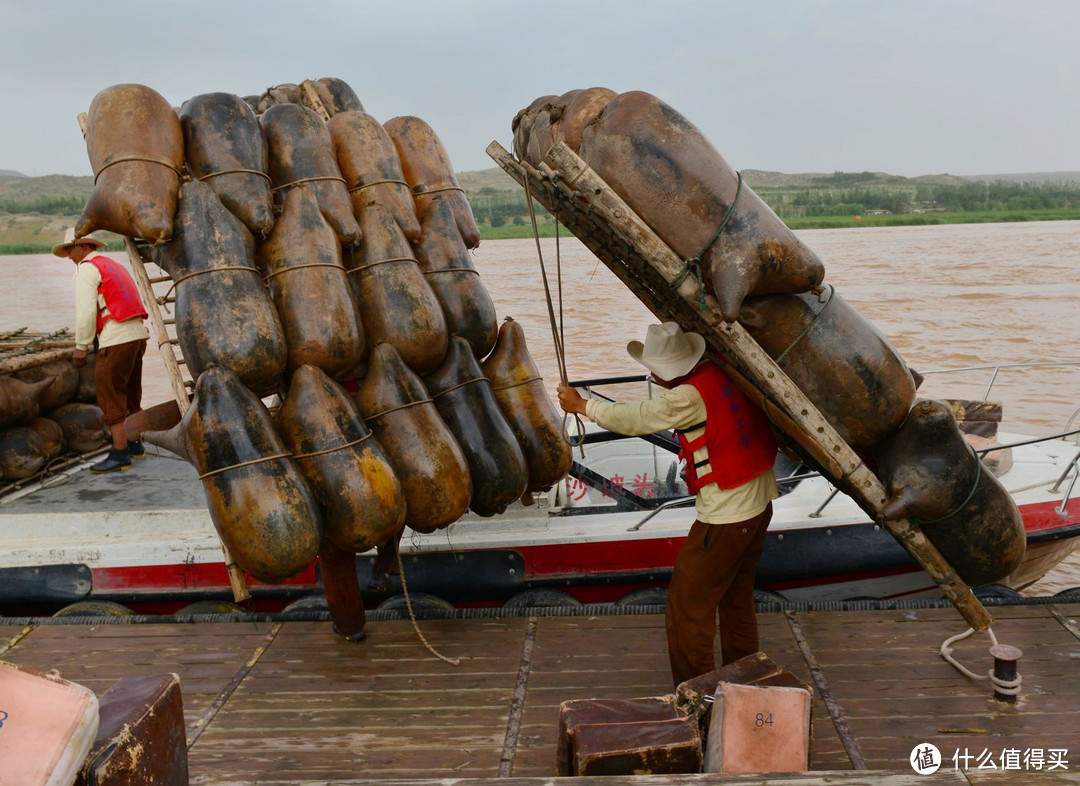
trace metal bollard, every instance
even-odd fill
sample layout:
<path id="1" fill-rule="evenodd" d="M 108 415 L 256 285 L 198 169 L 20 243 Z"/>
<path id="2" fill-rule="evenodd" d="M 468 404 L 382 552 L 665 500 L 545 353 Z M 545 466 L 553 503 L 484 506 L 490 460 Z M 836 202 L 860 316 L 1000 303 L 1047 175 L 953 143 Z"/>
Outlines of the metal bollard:
<path id="1" fill-rule="evenodd" d="M 1017 670 L 1017 663 L 1023 656 L 1022 650 L 1011 645 L 995 644 L 989 651 L 994 660 L 994 667 L 992 673 L 991 680 L 994 686 L 994 698 L 999 702 L 1015 704 L 1020 690 L 1020 680 Z"/>

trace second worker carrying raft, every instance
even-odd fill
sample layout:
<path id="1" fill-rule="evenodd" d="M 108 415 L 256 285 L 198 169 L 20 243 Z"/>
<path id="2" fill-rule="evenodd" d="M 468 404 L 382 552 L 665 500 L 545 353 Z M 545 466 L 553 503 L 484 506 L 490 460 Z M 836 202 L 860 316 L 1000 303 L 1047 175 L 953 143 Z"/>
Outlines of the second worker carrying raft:
<path id="1" fill-rule="evenodd" d="M 659 398 L 630 403 L 584 400 L 573 387 L 558 387 L 561 408 L 570 413 L 583 414 L 605 429 L 629 436 L 674 429 L 681 445 L 680 458 L 686 461 L 687 485 L 696 496 L 696 518 L 675 561 L 666 601 L 666 632 L 673 680 L 676 685 L 715 669 L 713 643 L 719 618 L 722 664 L 727 664 L 760 650 L 753 596 L 754 577 L 772 515 L 772 500 L 779 496 L 773 469 L 777 448 L 764 413 L 738 390 L 717 366 L 704 357 L 705 341 L 699 334 L 684 332 L 674 321 L 648 327 L 646 342 L 630 341 L 626 351 L 649 370 L 654 381 L 668 391 Z"/>
<path id="2" fill-rule="evenodd" d="M 91 473 L 102 474 L 131 469 L 131 458 L 142 458 L 146 453 L 140 441 L 128 441 L 123 424 L 127 416 L 141 409 L 141 389 L 142 364 L 149 334 L 143 322 L 148 315 L 130 273 L 120 264 L 104 256 L 93 254 L 106 244 L 91 237 L 75 238 L 73 230 L 68 230 L 65 242 L 52 247 L 54 256 L 71 259 L 76 265 L 74 280 L 76 307 L 75 349 L 72 360 L 76 367 L 86 366 L 88 353 L 96 347 L 97 352 L 94 371 L 97 400 L 111 435 L 112 447 L 104 460 L 91 466 Z"/>

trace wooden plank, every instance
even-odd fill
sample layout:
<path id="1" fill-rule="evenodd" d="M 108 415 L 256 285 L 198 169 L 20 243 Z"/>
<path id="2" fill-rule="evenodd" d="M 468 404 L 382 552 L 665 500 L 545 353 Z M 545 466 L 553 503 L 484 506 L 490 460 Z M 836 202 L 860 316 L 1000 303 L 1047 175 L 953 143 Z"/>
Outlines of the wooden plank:
<path id="1" fill-rule="evenodd" d="M 330 115 L 314 86 L 313 82 L 311 79 L 302 81 L 299 86 L 303 100 L 303 104 L 312 110 L 325 122 L 330 119 Z"/>
<path id="2" fill-rule="evenodd" d="M 968 786 L 969 782 L 961 773 L 942 770 L 932 776 L 921 776 L 909 768 L 906 772 L 897 770 L 858 773 L 844 770 L 798 773 L 758 774 L 691 774 L 573 777 L 556 779 L 552 776 L 499 778 L 496 782 L 501 786 L 551 786 L 555 783 L 571 786 L 652 786 L 660 782 L 668 786 L 700 786 L 722 784 L 734 786 L 746 785 L 761 786 L 924 786 L 928 783 L 953 784 L 957 786 Z M 389 781 L 381 778 L 334 778 L 332 782 L 325 780 L 304 780 L 272 778 L 258 780 L 260 786 L 294 786 L 300 782 L 309 786 L 371 786 L 395 782 L 392 777 Z M 406 782 L 412 786 L 491 786 L 492 780 L 471 778 L 422 778 L 408 777 Z M 247 786 L 248 781 L 217 780 L 213 781 L 193 780 L 192 784 L 212 783 L 216 786 Z"/>
<path id="3" fill-rule="evenodd" d="M 548 170 L 538 171 L 516 160 L 496 142 L 490 143 L 487 153 L 566 225 L 659 317 L 673 319 L 703 335 L 713 351 L 734 357 L 738 372 L 785 414 L 795 443 L 810 450 L 813 459 L 836 484 L 885 526 L 934 579 L 969 624 L 977 630 L 986 630 L 994 621 L 948 563 L 917 527 L 907 520 L 888 521 L 879 514 L 887 499 L 883 485 L 792 381 L 739 324 L 723 322 L 712 296 L 706 295 L 707 310 L 699 311 L 697 284 L 687 276 L 674 295 L 668 282 L 679 279 L 685 264 L 669 249 L 617 194 L 561 141 L 544 157 Z M 599 236 L 602 230 L 577 221 L 581 212 L 607 226 L 606 237 Z"/>
<path id="4" fill-rule="evenodd" d="M 9 374 L 59 360 L 71 359 L 73 351 L 73 341 L 72 346 L 68 348 L 60 348 L 23 354 L 15 357 L 9 356 L 0 359 L 0 374 Z"/>
<path id="5" fill-rule="evenodd" d="M 478 651 L 491 641 L 493 651 L 475 659 L 463 673 L 431 657 L 415 656 L 418 646 L 408 621 L 373 622 L 372 639 L 385 645 L 351 644 L 326 632 L 325 622 L 286 622 L 201 733 L 188 755 L 192 783 L 345 783 L 429 779 L 450 783 L 460 775 L 493 780 L 499 770 L 527 618 L 499 620 L 429 620 L 432 636 Z M 844 622 L 844 612 L 800 613 L 800 621 L 856 737 L 869 771 L 840 773 L 847 759 L 823 705 L 815 698 L 810 771 L 792 783 L 889 783 L 917 744 L 930 741 L 942 751 L 950 771 L 954 749 L 989 750 L 997 757 L 1005 748 L 1078 748 L 1080 674 L 1073 667 L 1075 647 L 1030 660 L 1020 704 L 1004 709 L 994 704 L 985 687 L 953 671 L 935 653 L 943 631 L 954 632 L 955 620 L 931 620 L 897 611 L 852 613 L 864 627 L 895 630 L 896 649 L 861 648 L 855 658 L 841 658 L 835 643 L 856 641 L 859 629 Z M 180 675 L 188 728 L 203 718 L 270 632 L 272 623 L 200 623 L 196 624 L 47 625 L 3 631 L 11 645 L 4 659 L 41 670 L 54 668 L 101 693 L 119 676 L 173 671 Z M 669 674 L 663 659 L 662 615 L 644 615 L 634 618 L 537 618 L 536 648 L 547 651 L 543 677 L 551 686 L 537 689 L 537 662 L 532 664 L 510 775 L 499 781 L 548 783 L 553 767 L 558 702 L 570 698 L 597 697 L 629 698 L 670 693 Z M 759 614 L 770 651 L 787 652 L 793 645 L 782 613 Z M 633 685 L 619 665 L 624 655 L 645 663 L 651 652 L 656 668 L 640 670 L 640 682 Z M 1069 641 L 1072 636 L 1048 615 L 1041 617 L 1047 637 Z M 709 783 L 707 776 L 671 776 L 664 783 Z M 797 776 L 753 776 L 753 784 Z M 823 642 L 831 644 L 828 657 L 816 648 Z M 609 667 L 577 668 L 590 660 Z M 908 768 L 914 783 L 928 782 Z M 1038 619 L 1020 616 L 1028 626 Z"/>

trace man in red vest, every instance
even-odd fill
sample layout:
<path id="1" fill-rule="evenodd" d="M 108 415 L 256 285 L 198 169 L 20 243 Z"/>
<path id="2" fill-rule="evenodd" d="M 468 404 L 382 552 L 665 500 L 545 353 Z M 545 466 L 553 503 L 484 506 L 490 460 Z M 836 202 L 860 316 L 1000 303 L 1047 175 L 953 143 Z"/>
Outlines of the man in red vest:
<path id="1" fill-rule="evenodd" d="M 143 322 L 147 314 L 130 273 L 120 263 L 93 253 L 106 244 L 91 237 L 75 238 L 71 231 L 65 243 L 53 247 L 53 255 L 72 260 L 76 265 L 74 280 L 76 299 L 76 346 L 72 360 L 77 367 L 86 366 L 88 353 L 96 346 L 95 385 L 97 399 L 112 439 L 112 448 L 104 460 L 91 466 L 91 472 L 100 474 L 131 469 L 131 459 L 146 456 L 141 442 L 127 440 L 124 423 L 127 416 L 141 409 L 141 393 L 142 361 L 149 335 Z"/>
<path id="2" fill-rule="evenodd" d="M 674 321 L 648 327 L 646 342 L 631 341 L 627 346 L 629 354 L 649 369 L 655 382 L 668 390 L 663 396 L 641 402 L 625 403 L 583 399 L 573 387 L 559 386 L 559 401 L 565 412 L 582 414 L 609 431 L 635 436 L 673 428 L 681 445 L 689 490 L 696 495 L 696 518 L 675 562 L 666 602 L 666 630 L 672 674 L 676 685 L 715 668 L 713 644 L 718 617 L 723 665 L 758 651 L 759 642 L 753 595 L 755 573 L 778 492 L 773 469 L 777 448 L 764 413 L 732 384 L 719 367 L 704 357 L 705 341 L 699 334 L 685 332 Z"/>

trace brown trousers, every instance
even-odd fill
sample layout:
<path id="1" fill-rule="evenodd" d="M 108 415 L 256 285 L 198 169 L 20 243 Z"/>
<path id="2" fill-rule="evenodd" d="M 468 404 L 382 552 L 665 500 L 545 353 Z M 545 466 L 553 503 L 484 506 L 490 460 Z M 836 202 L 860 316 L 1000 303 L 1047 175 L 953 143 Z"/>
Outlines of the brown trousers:
<path id="1" fill-rule="evenodd" d="M 759 641 L 753 594 L 755 572 L 764 547 L 767 529 L 772 516 L 771 502 L 761 514 L 745 521 L 718 525 L 695 521 L 676 559 L 666 601 L 666 629 L 671 669 L 675 685 L 715 669 L 714 640 L 719 619 L 722 666 L 758 651 Z"/>
<path id="2" fill-rule="evenodd" d="M 142 388 L 141 383 L 143 358 L 147 345 L 147 339 L 109 346 L 98 350 L 95 362 L 95 386 L 98 404 L 102 410 L 105 426 L 111 426 L 124 421 L 127 416 L 141 409 Z"/>

